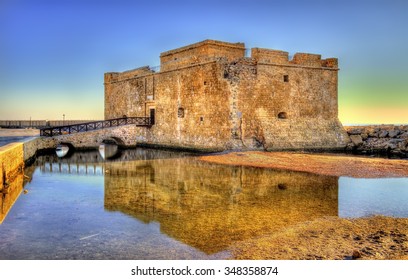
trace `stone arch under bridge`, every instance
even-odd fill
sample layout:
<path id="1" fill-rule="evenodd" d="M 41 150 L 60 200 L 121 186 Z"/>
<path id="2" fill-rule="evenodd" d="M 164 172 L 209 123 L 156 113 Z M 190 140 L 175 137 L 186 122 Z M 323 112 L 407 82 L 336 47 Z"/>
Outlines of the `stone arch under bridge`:
<path id="1" fill-rule="evenodd" d="M 102 144 L 116 144 L 123 147 L 135 147 L 138 141 L 143 141 L 145 138 L 145 128 L 137 127 L 133 125 L 125 125 L 118 127 L 101 129 L 92 131 L 70 134 L 55 136 L 48 138 L 43 138 L 44 141 L 50 141 L 49 145 L 51 148 L 55 147 L 59 144 L 66 144 L 76 149 L 87 148 L 98 148 Z"/>

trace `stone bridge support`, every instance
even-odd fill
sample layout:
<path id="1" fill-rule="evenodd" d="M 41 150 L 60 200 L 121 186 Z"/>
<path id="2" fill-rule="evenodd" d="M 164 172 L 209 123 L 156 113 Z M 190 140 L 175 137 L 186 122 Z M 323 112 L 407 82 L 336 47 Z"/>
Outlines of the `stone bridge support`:
<path id="1" fill-rule="evenodd" d="M 137 127 L 134 125 L 126 125 L 122 126 L 90 131 L 63 135 L 51 137 L 39 137 L 32 146 L 37 149 L 55 148 L 59 144 L 67 144 L 75 148 L 80 149 L 98 148 L 101 143 L 113 142 L 123 147 L 135 147 L 138 142 L 145 142 L 147 132 L 147 128 L 143 127 Z"/>
<path id="2" fill-rule="evenodd" d="M 115 142 L 117 145 L 125 147 L 135 147 L 137 142 L 137 137 L 139 140 L 141 135 L 147 128 L 141 128 L 134 125 L 127 125 L 118 127 L 108 128 L 86 132 L 79 133 L 69 134 L 53 137 L 57 143 L 57 144 L 64 143 L 70 144 L 76 148 L 97 148 L 100 144 L 108 142 Z"/>

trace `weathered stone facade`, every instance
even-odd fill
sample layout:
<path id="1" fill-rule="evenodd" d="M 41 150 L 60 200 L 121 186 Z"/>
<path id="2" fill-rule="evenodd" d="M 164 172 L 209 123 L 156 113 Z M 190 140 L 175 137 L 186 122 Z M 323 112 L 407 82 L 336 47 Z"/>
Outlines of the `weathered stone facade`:
<path id="1" fill-rule="evenodd" d="M 138 143 L 207 150 L 252 149 L 280 150 L 285 149 L 340 149 L 345 147 L 350 140 L 338 119 L 337 86 L 338 80 L 338 63 L 336 58 L 321 59 L 321 55 L 298 53 L 290 60 L 287 52 L 256 48 L 251 49 L 251 57 L 245 57 L 246 50 L 243 43 L 229 43 L 207 40 L 199 43 L 162 53 L 160 71 L 155 71 L 146 67 L 120 73 L 105 73 L 105 118 L 154 116 L 155 124 L 148 128 L 140 127 L 135 129 Z"/>

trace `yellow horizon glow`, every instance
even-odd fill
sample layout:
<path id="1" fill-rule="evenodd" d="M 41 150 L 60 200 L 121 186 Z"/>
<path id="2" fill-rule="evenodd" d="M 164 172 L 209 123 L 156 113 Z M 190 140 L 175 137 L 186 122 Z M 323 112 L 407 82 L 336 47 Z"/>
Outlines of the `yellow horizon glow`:
<path id="1" fill-rule="evenodd" d="M 339 118 L 343 125 L 352 124 L 408 124 L 408 108 L 394 108 L 375 106 L 366 107 L 362 106 L 344 106 L 339 108 Z"/>

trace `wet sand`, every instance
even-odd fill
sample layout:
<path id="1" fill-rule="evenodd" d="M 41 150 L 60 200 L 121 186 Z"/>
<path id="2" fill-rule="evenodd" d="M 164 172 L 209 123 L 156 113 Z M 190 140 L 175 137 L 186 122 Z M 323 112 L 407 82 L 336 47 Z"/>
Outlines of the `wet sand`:
<path id="1" fill-rule="evenodd" d="M 353 156 L 334 154 L 316 154 L 285 152 L 271 152 L 250 151 L 246 152 L 234 152 L 226 154 L 203 156 L 199 158 L 204 161 L 222 164 L 235 165 L 270 168 L 313 173 L 316 174 L 332 176 L 342 176 L 358 178 L 404 177 L 408 177 L 408 160 L 387 159 L 383 158 L 374 158 L 359 156 Z"/>
<path id="2" fill-rule="evenodd" d="M 236 259 L 272 259 L 295 260 L 350 260 L 354 259 L 377 260 L 386 260 L 403 259 L 408 260 L 408 219 L 404 218 L 397 218 L 378 216 L 372 217 L 353 219 L 344 219 L 336 217 L 327 217 L 304 223 L 291 227 L 285 229 L 272 235 L 264 236 L 240 243 L 231 249 L 233 258 Z"/>
<path id="3" fill-rule="evenodd" d="M 233 259 L 276 259 L 293 260 L 300 259 L 304 260 L 313 259 L 364 259 L 375 260 L 408 259 L 408 218 L 398 218 L 379 216 L 371 216 L 362 218 L 350 219 L 335 217 L 326 217 L 293 226 L 273 234 L 252 239 L 238 244 L 231 248 Z M 408 160 L 396 160 L 332 154 L 314 154 L 279 152 L 265 152 L 251 151 L 249 152 L 236 152 L 225 154 L 205 156 L 200 157 L 201 160 L 221 164 L 249 166 L 289 170 L 333 176 L 345 176 L 359 178 L 408 177 Z"/>

